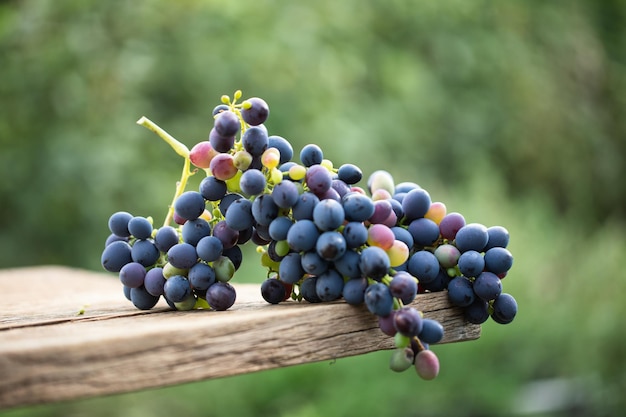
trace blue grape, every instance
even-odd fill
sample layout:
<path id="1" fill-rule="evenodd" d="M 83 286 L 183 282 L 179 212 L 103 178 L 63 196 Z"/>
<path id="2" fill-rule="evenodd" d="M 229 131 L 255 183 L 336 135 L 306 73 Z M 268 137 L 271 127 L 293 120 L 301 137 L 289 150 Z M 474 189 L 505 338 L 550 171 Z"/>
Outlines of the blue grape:
<path id="1" fill-rule="evenodd" d="M 493 247 L 485 252 L 484 258 L 485 264 L 486 269 L 491 272 L 497 275 L 502 274 L 506 272 L 512 267 L 513 261 L 513 257 L 511 253 L 505 248 L 501 247 Z"/>
<path id="2" fill-rule="evenodd" d="M 434 254 L 425 250 L 416 251 L 409 259 L 408 264 L 408 272 L 419 280 L 420 283 L 428 283 L 434 281 L 438 274 L 440 269 L 440 266 L 438 261 Z"/>
<path id="3" fill-rule="evenodd" d="M 239 237 L 239 232 L 229 227 L 225 220 L 222 220 L 215 224 L 213 228 L 213 236 L 219 239 L 223 245 L 223 249 L 227 249 L 236 245 Z"/>
<path id="4" fill-rule="evenodd" d="M 225 219 L 227 225 L 232 229 L 238 231 L 244 230 L 253 226 L 254 220 L 252 213 L 252 201 L 243 198 L 235 201 L 231 204 L 226 212 Z"/>
<path id="5" fill-rule="evenodd" d="M 257 126 L 249 127 L 242 136 L 241 142 L 245 150 L 249 153 L 254 157 L 261 156 L 268 146 L 268 136 L 266 131 L 262 128 Z"/>
<path id="6" fill-rule="evenodd" d="M 299 197 L 292 209 L 292 215 L 295 220 L 301 220 L 305 219 L 312 220 L 313 218 L 313 213 L 314 209 L 321 200 L 314 194 L 310 192 L 303 192 Z"/>
<path id="7" fill-rule="evenodd" d="M 237 193 L 228 193 L 220 200 L 219 205 L 219 209 L 222 216 L 225 216 L 228 209 L 232 203 L 240 199 L 244 198 L 243 196 Z"/>
<path id="8" fill-rule="evenodd" d="M 378 247 L 373 246 L 365 248 L 361 253 L 360 266 L 362 272 L 365 276 L 376 280 L 380 280 L 389 272 L 390 264 L 389 258 L 385 251 Z"/>
<path id="9" fill-rule="evenodd" d="M 154 296 L 159 296 L 164 294 L 164 285 L 166 280 L 163 275 L 163 268 L 159 267 L 155 267 L 146 272 L 144 280 L 144 286 L 146 291 L 150 294 Z"/>
<path id="10" fill-rule="evenodd" d="M 300 155 L 300 159 L 302 163 L 305 167 L 309 167 L 316 164 L 320 164 L 323 160 L 323 153 L 320 147 L 314 144 L 308 144 L 301 149 Z"/>
<path id="11" fill-rule="evenodd" d="M 216 277 L 214 269 L 211 266 L 204 263 L 197 263 L 189 270 L 188 275 L 188 279 L 190 284 L 193 289 L 203 291 L 208 289 L 212 285 L 216 282 Z"/>
<path id="12" fill-rule="evenodd" d="M 393 298 L 387 286 L 378 282 L 368 286 L 365 292 L 364 299 L 366 306 L 371 313 L 377 315 L 375 316 L 384 317 L 390 315 L 393 307 Z"/>
<path id="13" fill-rule="evenodd" d="M 206 295 L 206 299 L 210 307 L 218 311 L 223 311 L 229 309 L 234 303 L 236 299 L 236 290 L 227 282 L 217 282 L 208 288 Z"/>
<path id="14" fill-rule="evenodd" d="M 174 204 L 175 213 L 183 219 L 188 220 L 192 220 L 198 218 L 205 211 L 205 201 L 203 197 L 199 192 L 193 191 L 186 191 L 177 198 Z"/>
<path id="15" fill-rule="evenodd" d="M 240 187 L 243 193 L 250 196 L 260 195 L 265 189 L 266 185 L 266 179 L 263 173 L 256 169 L 249 169 L 243 173 L 240 179 Z"/>
<path id="16" fill-rule="evenodd" d="M 221 112 L 230 110 L 230 108 L 228 105 L 224 104 L 220 104 L 215 107 L 212 112 L 212 115 L 215 116 Z"/>
<path id="17" fill-rule="evenodd" d="M 455 245 L 461 253 L 470 250 L 481 252 L 488 242 L 488 233 L 487 229 L 484 225 L 477 223 L 470 223 L 460 228 L 456 234 L 455 241 Z"/>
<path id="18" fill-rule="evenodd" d="M 175 303 L 181 302 L 188 298 L 191 294 L 191 288 L 189 280 L 185 277 L 180 275 L 176 275 L 167 279 L 164 285 L 164 294 L 166 298 Z"/>
<path id="19" fill-rule="evenodd" d="M 267 226 L 278 216 L 279 211 L 279 207 L 275 203 L 271 195 L 269 194 L 262 194 L 255 198 L 253 202 L 251 211 L 254 218 L 257 224 Z"/>
<path id="20" fill-rule="evenodd" d="M 342 294 L 344 299 L 348 304 L 355 305 L 361 305 L 364 301 L 365 295 L 365 291 L 368 286 L 368 282 L 366 278 L 358 277 L 360 278 L 353 278 L 346 281 L 344 285 Z"/>
<path id="21" fill-rule="evenodd" d="M 221 135 L 215 127 L 210 130 L 209 135 L 209 141 L 212 148 L 216 151 L 221 153 L 225 153 L 230 151 L 233 147 L 236 139 L 235 135 L 227 136 Z"/>
<path id="22" fill-rule="evenodd" d="M 131 257 L 133 261 L 141 264 L 145 267 L 153 266 L 157 261 L 160 255 L 160 252 L 154 244 L 152 240 L 146 239 L 142 239 L 134 242 L 132 246 L 131 253 Z"/>
<path id="23" fill-rule="evenodd" d="M 420 189 L 421 187 L 417 184 L 413 182 L 402 182 L 395 185 L 395 194 L 401 193 L 405 193 L 405 194 L 415 189 Z"/>
<path id="24" fill-rule="evenodd" d="M 157 230 L 154 239 L 154 243 L 158 250 L 165 253 L 175 244 L 179 243 L 179 237 L 178 233 L 174 227 L 170 226 L 164 226 Z"/>
<path id="25" fill-rule="evenodd" d="M 402 203 L 402 207 L 407 221 L 411 221 L 415 219 L 424 217 L 431 205 L 431 199 L 429 193 L 425 190 L 418 188 L 419 189 L 414 189 L 408 192 L 403 199 Z"/>
<path id="26" fill-rule="evenodd" d="M 101 258 L 101 263 L 104 269 L 110 272 L 119 272 L 122 267 L 132 261 L 131 252 L 131 247 L 126 241 L 114 241 L 104 248 Z"/>
<path id="27" fill-rule="evenodd" d="M 321 165 L 316 164 L 309 167 L 306 172 L 305 181 L 310 191 L 319 197 L 323 195 L 331 189 L 332 182 L 332 178 L 330 172 L 325 167 Z"/>
<path id="28" fill-rule="evenodd" d="M 341 233 L 334 231 L 328 231 L 322 233 L 318 238 L 316 245 L 316 252 L 324 259 L 330 261 L 334 261 L 342 257 L 346 251 L 346 242 Z"/>
<path id="29" fill-rule="evenodd" d="M 300 293 L 305 300 L 311 303 L 320 303 L 322 300 L 318 296 L 316 290 L 317 276 L 311 276 L 306 278 L 302 282 L 300 286 Z"/>
<path id="30" fill-rule="evenodd" d="M 317 295 L 321 300 L 326 302 L 335 300 L 341 297 L 344 284 L 344 280 L 338 272 L 332 269 L 330 269 L 317 277 L 316 284 L 316 291 Z"/>
<path id="31" fill-rule="evenodd" d="M 501 294 L 502 290 L 502 286 L 500 278 L 496 275 L 490 272 L 483 272 L 474 280 L 473 287 L 474 291 L 478 297 L 485 301 L 493 300 Z"/>
<path id="32" fill-rule="evenodd" d="M 422 289 L 431 292 L 436 292 L 445 290 L 448 286 L 451 279 L 446 270 L 440 268 L 434 280 L 427 282 L 420 281 L 420 286 L 421 284 Z"/>
<path id="33" fill-rule="evenodd" d="M 298 200 L 299 192 L 297 187 L 292 181 L 288 180 L 284 180 L 279 183 L 275 185 L 272 191 L 271 195 L 274 202 L 278 207 L 285 208 L 290 208 L 295 205 Z"/>
<path id="34" fill-rule="evenodd" d="M 180 243 L 171 247 L 167 254 L 168 258 L 168 262 L 173 266 L 177 268 L 184 269 L 188 269 L 197 263 L 198 256 L 197 255 L 196 249 L 193 245 L 186 243 Z M 179 301 L 171 300 L 174 302 L 178 302 Z"/>
<path id="35" fill-rule="evenodd" d="M 215 130 L 222 136 L 229 137 L 234 136 L 240 131 L 241 124 L 237 115 L 229 110 L 220 112 L 215 119 L 214 126 Z"/>
<path id="36" fill-rule="evenodd" d="M 153 226 L 147 218 L 139 216 L 136 216 L 129 220 L 128 225 L 129 232 L 138 239 L 147 239 L 150 237 L 153 230 Z"/>
<path id="37" fill-rule="evenodd" d="M 301 256 L 299 253 L 291 252 L 284 257 L 280 263 L 278 272 L 280 280 L 284 282 L 289 284 L 293 284 L 297 282 L 304 276 L 305 272 L 301 264 Z"/>
<path id="38" fill-rule="evenodd" d="M 156 305 L 160 298 L 159 296 L 154 296 L 147 292 L 145 288 L 142 286 L 137 288 L 130 288 L 129 295 L 131 301 L 135 307 L 141 310 L 150 310 Z"/>
<path id="39" fill-rule="evenodd" d="M 473 324 L 481 324 L 485 322 L 489 317 L 489 306 L 487 302 L 479 298 L 476 298 L 473 303 L 464 308 L 463 312 L 465 317 L 467 321 Z"/>
<path id="40" fill-rule="evenodd" d="M 182 228 L 182 237 L 183 241 L 192 245 L 196 246 L 199 241 L 206 236 L 210 236 L 211 232 L 211 228 L 209 223 L 205 220 L 201 218 L 186 221 Z"/>
<path id="41" fill-rule="evenodd" d="M 349 185 L 353 185 L 361 181 L 363 175 L 361 169 L 355 165 L 351 164 L 344 164 L 339 167 L 337 174 L 339 179 Z"/>
<path id="42" fill-rule="evenodd" d="M 485 259 L 482 254 L 478 252 L 473 250 L 469 250 L 461 254 L 458 260 L 458 266 L 460 271 L 464 276 L 472 278 L 478 276 L 484 270 L 485 266 Z"/>
<path id="43" fill-rule="evenodd" d="M 448 285 L 448 297 L 450 302 L 454 305 L 460 307 L 466 307 L 470 305 L 474 302 L 475 296 L 471 281 L 465 277 L 461 276 L 457 276 L 450 281 Z"/>
<path id="44" fill-rule="evenodd" d="M 136 288 L 142 286 L 146 275 L 146 271 L 144 266 L 139 263 L 135 262 L 131 262 L 123 266 L 120 271 L 119 276 L 121 283 L 125 286 L 132 288 Z"/>
<path id="45" fill-rule="evenodd" d="M 286 299 L 286 289 L 284 285 L 278 279 L 272 278 L 268 278 L 262 282 L 261 287 L 261 294 L 264 300 L 271 304 L 278 304 Z"/>
<path id="46" fill-rule="evenodd" d="M 494 321 L 501 324 L 507 324 L 513 321 L 517 313 L 518 309 L 517 302 L 510 294 L 506 293 L 501 293 L 493 302 L 493 312 L 491 316 Z"/>
<path id="47" fill-rule="evenodd" d="M 363 222 L 369 219 L 375 213 L 375 206 L 373 201 L 368 197 L 359 193 L 354 192 L 345 195 L 342 199 L 342 203 L 345 213 L 345 217 L 347 221 Z"/>
<path id="48" fill-rule="evenodd" d="M 115 241 L 120 241 L 129 242 L 129 238 L 127 237 L 121 237 L 111 233 L 107 238 L 105 241 L 105 247 L 109 245 L 111 243 Z"/>
<path id="49" fill-rule="evenodd" d="M 325 260 L 318 255 L 316 251 L 307 251 L 302 254 L 301 259 L 301 265 L 304 271 L 308 274 L 315 275 L 319 275 L 323 273 L 327 270 L 329 266 L 329 262 Z"/>
<path id="50" fill-rule="evenodd" d="M 120 211 L 111 215 L 108 221 L 108 226 L 110 231 L 115 235 L 119 237 L 129 237 L 131 234 L 128 228 L 128 223 L 133 217 L 129 212 Z"/>
<path id="51" fill-rule="evenodd" d="M 489 236 L 487 245 L 483 249 L 485 252 L 490 249 L 494 247 L 498 247 L 507 248 L 509 241 L 509 233 L 507 229 L 501 226 L 492 226 L 487 229 L 488 235 Z"/>
<path id="52" fill-rule="evenodd" d="M 344 255 L 334 261 L 334 266 L 337 271 L 342 275 L 348 278 L 357 278 L 362 276 L 362 272 L 360 268 L 360 254 L 352 250 L 347 250 Z"/>
<path id="53" fill-rule="evenodd" d="M 340 203 L 334 200 L 321 200 L 315 207 L 313 213 L 313 220 L 316 226 L 322 231 L 328 231 L 337 229 L 344 223 L 344 210 Z"/>
<path id="54" fill-rule="evenodd" d="M 284 138 L 276 135 L 268 136 L 268 148 L 275 148 L 279 151 L 280 155 L 279 163 L 284 164 L 290 161 L 293 157 L 293 149 L 290 143 Z"/>
<path id="55" fill-rule="evenodd" d="M 218 259 L 222 254 L 224 247 L 221 240 L 214 236 L 207 236 L 200 239 L 196 247 L 196 251 L 200 259 L 207 262 L 212 262 Z"/>
<path id="56" fill-rule="evenodd" d="M 401 300 L 404 305 L 409 304 L 415 299 L 418 288 L 416 278 L 411 275 L 407 272 L 402 271 L 396 273 L 389 284 L 389 288 L 392 296 Z"/>
<path id="57" fill-rule="evenodd" d="M 419 333 L 418 336 L 421 341 L 430 344 L 435 344 L 439 342 L 443 339 L 444 333 L 444 329 L 442 325 L 437 321 L 432 319 L 424 318 L 422 321 L 422 329 Z"/>
<path id="58" fill-rule="evenodd" d="M 287 241 L 291 249 L 297 252 L 308 251 L 314 248 L 316 244 L 319 235 L 319 231 L 313 222 L 305 219 L 295 222 L 293 226 L 288 230 Z"/>
<path id="59" fill-rule="evenodd" d="M 266 121 L 269 115 L 269 107 L 266 102 L 262 99 L 257 97 L 253 97 L 244 101 L 243 110 L 242 108 L 241 115 L 245 122 L 252 126 L 256 126 L 260 125 Z"/>
<path id="60" fill-rule="evenodd" d="M 413 247 L 415 243 L 413 237 L 410 232 L 406 229 L 402 227 L 398 226 L 394 226 L 390 228 L 394 234 L 396 240 L 400 240 L 406 244 L 408 248 L 412 248 Z"/>
<path id="61" fill-rule="evenodd" d="M 408 337 L 417 336 L 421 331 L 423 327 L 423 321 L 419 312 L 414 307 L 402 307 L 395 312 L 394 319 L 394 325 L 398 333 Z"/>
<path id="62" fill-rule="evenodd" d="M 439 226 L 432 220 L 425 218 L 419 218 L 412 221 L 408 226 L 408 230 L 414 240 L 414 245 L 425 246 L 431 246 L 436 242 L 440 235 Z"/>
<path id="63" fill-rule="evenodd" d="M 289 218 L 285 216 L 279 216 L 270 223 L 268 231 L 269 235 L 273 240 L 278 241 L 286 240 L 288 232 L 290 228 L 294 222 Z"/>
<path id="64" fill-rule="evenodd" d="M 346 242 L 347 248 L 358 248 L 364 245 L 367 241 L 368 235 L 368 231 L 366 227 L 363 223 L 359 222 L 348 222 L 344 227 L 342 233 Z"/>
<path id="65" fill-rule="evenodd" d="M 213 176 L 206 176 L 201 182 L 199 187 L 199 191 L 203 197 L 205 199 L 209 201 L 219 201 L 226 195 L 227 191 L 227 186 L 224 181 L 220 180 Z"/>

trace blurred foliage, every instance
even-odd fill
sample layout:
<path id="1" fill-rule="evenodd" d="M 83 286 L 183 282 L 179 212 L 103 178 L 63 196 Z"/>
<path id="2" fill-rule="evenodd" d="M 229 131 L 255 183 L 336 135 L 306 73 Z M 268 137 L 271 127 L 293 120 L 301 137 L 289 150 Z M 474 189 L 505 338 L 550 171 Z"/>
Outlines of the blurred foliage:
<path id="1" fill-rule="evenodd" d="M 342 377 L 325 363 L 186 386 L 160 391 L 19 411 L 15 415 L 91 415 L 101 402 L 109 404 L 104 413 L 111 416 L 117 404 L 131 415 L 184 413 L 188 415 L 355 415 L 350 407 L 392 415 L 506 415 L 524 383 L 539 378 L 585 378 L 587 408 L 580 415 L 614 415 L 623 408 L 626 368 L 619 348 L 626 342 L 619 322 L 626 312 L 620 299 L 605 295 L 623 293 L 624 220 L 626 216 L 626 189 L 623 185 L 626 150 L 626 9 L 622 0 L 595 0 L 506 2 L 446 0 L 431 3 L 400 0 L 290 2 L 277 0 L 214 2 L 197 0 L 125 2 L 121 1 L 27 0 L 0 2 L 0 267 L 53 263 L 97 269 L 109 214 L 121 209 L 162 222 L 183 162 L 158 136 L 134 124 L 144 114 L 189 146 L 206 138 L 212 124 L 210 112 L 221 96 L 242 88 L 245 96 L 261 96 L 270 104 L 269 132 L 289 138 L 297 152 L 306 143 L 317 143 L 335 163 L 356 163 L 367 173 L 386 168 L 400 181 L 415 181 L 471 220 L 503 225 L 511 230 L 516 266 L 505 288 L 518 297 L 523 313 L 510 328 L 485 325 L 485 337 L 477 342 L 441 347 L 442 364 L 448 367 L 440 385 L 416 383 L 414 378 L 383 373 L 386 353 L 337 361 Z M 254 280 L 258 270 L 248 266 L 238 278 Z M 189 403 L 205 395 L 209 398 L 202 408 Z"/>

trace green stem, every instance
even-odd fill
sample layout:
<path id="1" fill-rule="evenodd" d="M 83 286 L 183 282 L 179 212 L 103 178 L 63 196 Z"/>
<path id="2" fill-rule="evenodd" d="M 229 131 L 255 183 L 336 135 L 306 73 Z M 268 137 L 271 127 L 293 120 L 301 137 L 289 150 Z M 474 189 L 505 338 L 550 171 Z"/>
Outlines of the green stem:
<path id="1" fill-rule="evenodd" d="M 143 115 L 136 123 L 147 128 L 155 133 L 169 144 L 178 154 L 184 158 L 188 159 L 190 151 L 187 146 L 177 140 L 149 119 L 144 116 Z"/>

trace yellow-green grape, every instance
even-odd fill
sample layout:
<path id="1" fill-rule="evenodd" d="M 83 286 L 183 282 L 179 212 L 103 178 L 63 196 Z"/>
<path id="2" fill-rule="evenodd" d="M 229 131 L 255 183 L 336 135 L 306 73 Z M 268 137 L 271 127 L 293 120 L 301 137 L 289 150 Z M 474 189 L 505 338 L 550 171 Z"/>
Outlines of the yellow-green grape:
<path id="1" fill-rule="evenodd" d="M 447 209 L 444 203 L 440 202 L 432 202 L 427 212 L 424 217 L 433 221 L 438 225 L 440 224 L 441 220 L 445 217 L 447 213 Z"/>
<path id="2" fill-rule="evenodd" d="M 394 336 L 394 341 L 396 348 L 402 349 L 410 346 L 410 337 L 401 334 L 401 333 L 397 332 Z"/>
<path id="3" fill-rule="evenodd" d="M 189 294 L 191 295 L 184 300 L 180 302 L 174 303 L 175 306 L 177 310 L 182 311 L 188 311 L 194 309 L 196 304 L 196 298 L 193 294 Z"/>
<path id="4" fill-rule="evenodd" d="M 392 353 L 390 360 L 390 369 L 396 372 L 402 372 L 412 367 L 413 366 L 414 352 L 409 348 L 402 348 L 400 349 L 395 349 Z"/>
<path id="5" fill-rule="evenodd" d="M 238 150 L 233 156 L 233 165 L 241 171 L 247 170 L 251 164 L 253 159 L 252 155 L 248 152 L 244 150 Z"/>
<path id="6" fill-rule="evenodd" d="M 270 182 L 274 184 L 277 184 L 281 182 L 283 178 L 283 172 L 276 168 L 274 168 L 270 170 Z"/>
<path id="7" fill-rule="evenodd" d="M 223 282 L 228 282 L 234 275 L 235 271 L 235 267 L 231 259 L 225 256 L 220 256 L 217 260 L 213 262 L 213 267 L 217 280 Z"/>
<path id="8" fill-rule="evenodd" d="M 397 267 L 403 264 L 408 260 L 409 256 L 409 248 L 404 242 L 399 240 L 395 240 L 390 248 L 386 252 L 389 258 L 391 267 Z"/>
<path id="9" fill-rule="evenodd" d="M 278 271 L 279 269 L 279 265 L 281 265 L 277 262 L 272 260 L 267 252 L 264 252 L 261 257 L 261 263 L 263 267 L 267 268 L 271 271 Z"/>
<path id="10" fill-rule="evenodd" d="M 196 309 L 210 309 L 210 307 L 206 299 L 204 299 L 200 297 L 199 296 L 196 300 L 196 302 L 193 308 Z"/>
<path id="11" fill-rule="evenodd" d="M 269 148 L 264 151 L 261 157 L 261 161 L 263 165 L 269 169 L 273 169 L 277 167 L 280 161 L 280 152 L 275 148 Z"/>
<path id="12" fill-rule="evenodd" d="M 238 170 L 236 174 L 231 178 L 225 181 L 226 185 L 227 185 L 227 189 L 229 192 L 238 193 L 242 193 L 240 186 L 240 180 L 243 172 Z"/>
<path id="13" fill-rule="evenodd" d="M 325 167 L 325 168 L 331 172 L 333 171 L 333 163 L 331 160 L 327 159 L 323 159 L 321 163 L 321 165 Z"/>
<path id="14" fill-rule="evenodd" d="M 288 171 L 289 176 L 292 180 L 297 181 L 299 181 L 305 178 L 306 174 L 306 169 L 304 166 L 300 165 L 295 165 L 291 167 L 290 167 Z"/>
<path id="15" fill-rule="evenodd" d="M 281 240 L 283 241 L 278 241 L 275 246 L 275 250 L 277 255 L 281 256 L 285 256 L 289 253 L 290 249 L 288 244 L 286 240 Z"/>
<path id="16" fill-rule="evenodd" d="M 370 193 L 374 193 L 376 190 L 383 189 L 390 193 L 390 194 L 394 194 L 395 188 L 395 184 L 393 178 L 389 172 L 382 170 L 378 170 L 371 174 L 368 181 L 368 185 Z"/>
<path id="17" fill-rule="evenodd" d="M 188 270 L 175 267 L 168 262 L 163 267 L 163 274 L 164 278 L 168 279 L 169 278 L 176 275 L 186 276 L 188 272 Z"/>

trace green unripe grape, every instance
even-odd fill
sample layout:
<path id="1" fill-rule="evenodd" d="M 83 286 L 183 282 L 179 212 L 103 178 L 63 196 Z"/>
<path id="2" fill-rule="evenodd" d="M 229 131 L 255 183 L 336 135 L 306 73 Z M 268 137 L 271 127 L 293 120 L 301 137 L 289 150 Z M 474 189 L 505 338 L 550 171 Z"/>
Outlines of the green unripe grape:
<path id="1" fill-rule="evenodd" d="M 276 243 L 275 250 L 277 255 L 281 256 L 285 256 L 289 253 L 290 249 L 288 244 L 286 240 L 282 240 L 284 241 L 279 241 Z"/>
<path id="2" fill-rule="evenodd" d="M 394 337 L 395 346 L 400 349 L 409 347 L 410 345 L 410 338 L 401 334 L 401 333 L 397 332 Z"/>
<path id="3" fill-rule="evenodd" d="M 164 278 L 168 279 L 169 278 L 176 275 L 187 276 L 188 270 L 189 269 L 184 269 L 175 267 L 168 262 L 163 267 L 163 274 Z"/>
<path id="4" fill-rule="evenodd" d="M 261 257 L 261 262 L 262 266 L 270 270 L 271 271 L 278 271 L 279 269 L 279 263 L 271 259 L 268 253 L 264 252 Z"/>
<path id="5" fill-rule="evenodd" d="M 217 260 L 213 262 L 213 267 L 217 280 L 223 282 L 228 282 L 234 275 L 235 271 L 235 267 L 232 261 L 228 257 L 224 256 L 220 256 Z"/>
<path id="6" fill-rule="evenodd" d="M 227 186 L 227 190 L 230 192 L 235 193 L 242 193 L 242 191 L 240 187 L 240 180 L 242 175 L 242 171 L 238 170 L 234 176 L 226 180 L 225 182 Z"/>
<path id="7" fill-rule="evenodd" d="M 391 195 L 393 195 L 395 190 L 395 183 L 393 178 L 389 172 L 382 170 L 378 170 L 371 174 L 368 180 L 368 186 L 370 194 L 380 189 L 386 190 Z"/>
<path id="8" fill-rule="evenodd" d="M 253 157 L 250 153 L 244 150 L 241 150 L 236 152 L 233 156 L 233 165 L 241 171 L 247 170 L 252 162 Z"/>
<path id="9" fill-rule="evenodd" d="M 414 352 L 409 348 L 400 348 L 393 351 L 390 360 L 390 369 L 396 372 L 402 372 L 412 367 L 413 366 Z"/>
<path id="10" fill-rule="evenodd" d="M 188 311 L 194 309 L 194 308 L 196 304 L 196 298 L 193 294 L 189 294 L 191 295 L 184 300 L 180 302 L 174 304 L 177 310 L 182 311 Z"/>

